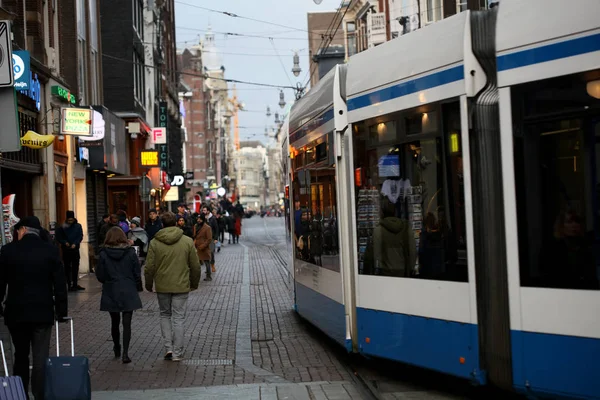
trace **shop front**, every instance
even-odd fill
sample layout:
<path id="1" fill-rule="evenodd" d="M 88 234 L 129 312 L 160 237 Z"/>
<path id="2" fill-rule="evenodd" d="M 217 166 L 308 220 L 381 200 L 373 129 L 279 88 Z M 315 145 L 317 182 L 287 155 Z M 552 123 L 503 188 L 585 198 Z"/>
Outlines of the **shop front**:
<path id="1" fill-rule="evenodd" d="M 87 165 L 85 177 L 85 199 L 87 215 L 87 238 L 89 245 L 89 255 L 90 263 L 93 267 L 97 258 L 99 223 L 103 215 L 111 211 L 109 207 L 108 176 L 117 175 L 123 175 L 127 173 L 128 157 L 126 149 L 125 122 L 103 106 L 93 106 L 94 113 L 94 133 L 92 138 L 79 139 L 80 153 L 81 158 L 88 158 L 84 161 Z"/>
<path id="2" fill-rule="evenodd" d="M 47 204 L 43 200 L 45 196 L 38 196 L 44 189 L 44 183 L 42 151 L 38 148 L 22 147 L 20 151 L 2 153 L 0 160 L 0 166 L 2 197 L 7 200 L 11 199 L 12 207 L 5 207 L 5 219 L 8 212 L 14 216 L 14 220 L 31 215 L 37 215 L 43 223 L 48 221 L 46 213 Z M 41 84 L 37 73 L 30 72 L 28 90 L 16 90 L 17 107 L 16 111 L 18 134 L 21 138 L 26 135 L 28 131 L 40 132 L 40 115 L 41 105 L 40 98 Z M 15 115 L 7 110 L 0 110 L 0 115 L 10 116 Z"/>
<path id="3" fill-rule="evenodd" d="M 139 217 L 144 221 L 147 216 L 149 197 L 143 192 L 147 192 L 146 186 L 148 186 L 146 176 L 149 170 L 141 165 L 140 152 L 145 149 L 149 136 L 151 130 L 147 123 L 140 118 L 128 118 L 124 117 L 127 128 L 120 134 L 124 135 L 128 156 L 130 161 L 126 173 L 123 175 L 112 174 L 108 176 L 108 197 L 109 209 L 111 213 L 115 213 L 121 210 L 126 212 L 129 218 L 135 217 Z"/>

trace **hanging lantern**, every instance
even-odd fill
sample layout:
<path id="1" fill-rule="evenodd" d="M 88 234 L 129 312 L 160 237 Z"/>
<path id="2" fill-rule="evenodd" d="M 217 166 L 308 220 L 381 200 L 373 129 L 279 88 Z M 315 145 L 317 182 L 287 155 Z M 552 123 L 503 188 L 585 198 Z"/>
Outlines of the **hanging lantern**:
<path id="1" fill-rule="evenodd" d="M 292 71 L 294 75 L 294 76 L 298 77 L 302 71 L 299 64 L 299 57 L 298 52 L 295 52 L 293 58 L 293 66 Z"/>
<path id="2" fill-rule="evenodd" d="M 281 108 L 283 109 L 285 107 L 286 103 L 284 99 L 284 95 L 283 90 L 281 90 L 279 95 L 280 99 L 279 103 L 278 103 L 280 107 Z"/>
<path id="3" fill-rule="evenodd" d="M 280 120 L 279 121 L 279 116 L 278 112 L 276 112 L 274 113 L 275 121 L 274 119 L 275 124 L 279 124 Z"/>
<path id="4" fill-rule="evenodd" d="M 266 116 L 269 117 L 272 115 L 271 112 L 270 108 L 268 105 L 266 111 Z"/>

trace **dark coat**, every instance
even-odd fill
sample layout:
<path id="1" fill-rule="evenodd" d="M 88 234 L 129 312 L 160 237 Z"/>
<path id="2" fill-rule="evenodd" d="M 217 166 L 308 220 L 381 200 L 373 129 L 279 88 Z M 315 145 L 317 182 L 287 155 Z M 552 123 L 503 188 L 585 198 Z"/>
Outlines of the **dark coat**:
<path id="1" fill-rule="evenodd" d="M 204 223 L 202 226 L 196 225 L 196 232 L 194 242 L 198 256 L 200 261 L 207 261 L 211 260 L 211 255 L 210 244 L 213 242 L 211 229 L 208 224 Z"/>
<path id="2" fill-rule="evenodd" d="M 4 315 L 6 325 L 17 323 L 24 323 L 53 324 L 56 318 L 67 317 L 68 307 L 67 289 L 64 270 L 57 247 L 42 240 L 38 235 L 28 234 L 20 240 L 9 244 L 3 247 L 0 253 L 0 299 L 4 299 L 5 293 L 8 285 L 8 295 L 6 299 Z"/>
<path id="3" fill-rule="evenodd" d="M 98 247 L 100 248 L 104 247 L 104 242 L 107 234 L 109 230 L 113 227 L 117 227 L 120 225 L 114 225 L 109 222 L 109 223 L 104 224 L 100 230 L 100 232 L 98 238 Z"/>
<path id="4" fill-rule="evenodd" d="M 65 223 L 59 227 L 56 231 L 56 239 L 63 247 L 67 247 L 67 243 L 69 244 L 68 248 L 70 248 L 70 245 L 75 245 L 78 250 L 80 247 L 80 245 L 83 240 L 83 233 L 82 226 L 75 220 L 74 224 L 69 225 Z"/>
<path id="5" fill-rule="evenodd" d="M 217 220 L 215 216 L 214 215 L 208 219 L 207 222 L 209 225 L 212 231 L 212 236 L 215 241 L 219 240 L 219 229 Z"/>
<path id="6" fill-rule="evenodd" d="M 120 248 L 106 247 L 101 250 L 100 255 L 99 262 L 96 268 L 96 274 L 97 278 L 103 285 L 101 302 L 100 307 L 100 311 L 118 312 L 131 311 L 142 308 L 142 304 L 137 291 L 142 291 L 141 270 L 138 258 L 132 247 Z"/>
<path id="7" fill-rule="evenodd" d="M 145 229 L 148 235 L 149 240 L 152 240 L 156 234 L 157 233 L 162 229 L 162 222 L 158 217 L 154 222 L 150 220 L 146 223 Z"/>

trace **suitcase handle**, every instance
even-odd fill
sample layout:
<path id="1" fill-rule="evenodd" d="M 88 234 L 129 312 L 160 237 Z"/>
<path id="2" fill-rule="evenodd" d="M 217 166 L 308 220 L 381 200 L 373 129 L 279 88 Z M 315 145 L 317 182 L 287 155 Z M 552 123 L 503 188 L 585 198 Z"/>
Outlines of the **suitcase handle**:
<path id="1" fill-rule="evenodd" d="M 73 357 L 75 356 L 74 353 L 74 332 L 73 321 L 72 317 L 65 317 L 64 320 L 68 320 L 70 321 L 71 341 L 71 352 Z M 59 325 L 58 321 L 55 322 L 56 330 L 56 339 L 57 357 L 60 356 L 59 335 Z"/>
<path id="2" fill-rule="evenodd" d="M 2 355 L 2 359 L 6 377 L 8 377 L 9 376 L 8 371 L 7 364 L 6 360 L 4 347 L 3 345 L 3 341 L 0 340 L 0 346 Z"/>

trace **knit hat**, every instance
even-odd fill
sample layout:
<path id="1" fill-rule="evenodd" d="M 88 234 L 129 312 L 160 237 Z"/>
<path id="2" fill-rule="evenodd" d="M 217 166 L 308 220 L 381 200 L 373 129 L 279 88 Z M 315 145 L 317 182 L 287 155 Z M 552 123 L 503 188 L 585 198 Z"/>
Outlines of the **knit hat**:
<path id="1" fill-rule="evenodd" d="M 66 214 L 66 219 L 75 218 L 75 214 L 74 211 L 67 211 Z"/>
<path id="2" fill-rule="evenodd" d="M 139 217 L 135 217 L 131 219 L 131 223 L 134 224 L 136 224 L 139 228 L 141 225 L 141 219 Z"/>
<path id="3" fill-rule="evenodd" d="M 40 221 L 36 216 L 28 216 L 30 217 L 25 217 L 19 221 L 20 226 L 23 227 L 31 228 L 39 230 L 43 229 L 42 228 Z"/>

